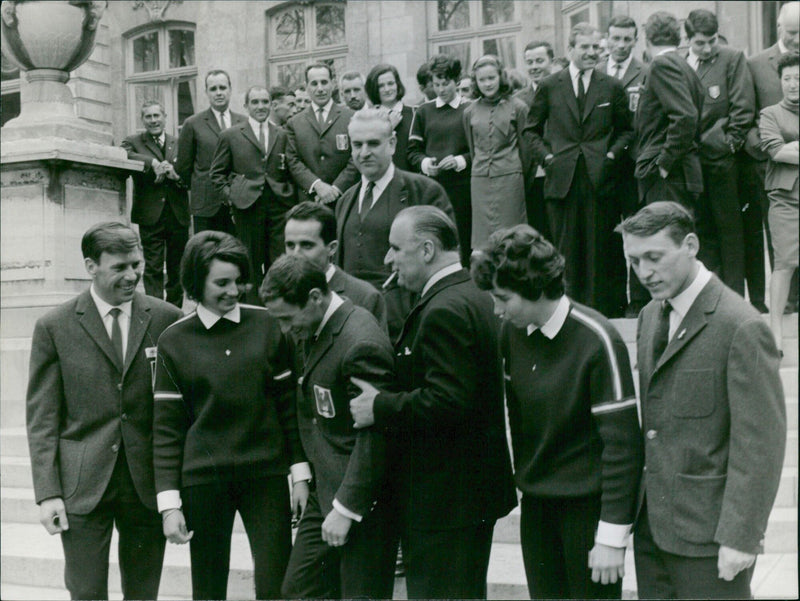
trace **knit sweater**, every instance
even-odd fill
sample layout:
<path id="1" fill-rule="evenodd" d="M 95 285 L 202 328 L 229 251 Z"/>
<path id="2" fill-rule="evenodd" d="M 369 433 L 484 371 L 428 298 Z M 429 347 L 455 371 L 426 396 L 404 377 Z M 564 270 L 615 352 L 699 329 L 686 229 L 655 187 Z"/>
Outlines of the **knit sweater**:
<path id="1" fill-rule="evenodd" d="M 164 330 L 159 340 L 154 399 L 154 467 L 157 492 L 222 480 L 240 480 L 287 474 L 291 464 L 305 461 L 299 439 L 293 381 L 290 369 L 291 353 L 277 323 L 265 309 L 241 304 L 240 323 L 221 319 L 207 330 L 195 312 Z"/>
<path id="2" fill-rule="evenodd" d="M 417 107 L 411 126 L 408 145 L 408 159 L 412 169 L 420 173 L 422 161 L 427 157 L 432 157 L 438 161 L 449 155 L 462 155 L 468 166 L 460 172 L 452 170 L 441 172 L 437 179 L 444 185 L 443 181 L 464 179 L 469 180 L 471 158 L 467 139 L 463 124 L 463 113 L 469 102 L 463 100 L 456 109 L 447 104 L 437 109 L 436 101 L 432 100 Z"/>
<path id="3" fill-rule="evenodd" d="M 601 494 L 601 521 L 617 524 L 632 524 L 643 463 L 643 449 L 637 415 L 636 399 L 626 346 L 614 327 L 596 311 L 573 302 L 563 325 L 552 340 L 536 329 L 531 334 L 506 322 L 501 333 L 501 347 L 505 362 L 506 390 L 517 486 L 524 494 L 540 497 L 573 497 Z"/>

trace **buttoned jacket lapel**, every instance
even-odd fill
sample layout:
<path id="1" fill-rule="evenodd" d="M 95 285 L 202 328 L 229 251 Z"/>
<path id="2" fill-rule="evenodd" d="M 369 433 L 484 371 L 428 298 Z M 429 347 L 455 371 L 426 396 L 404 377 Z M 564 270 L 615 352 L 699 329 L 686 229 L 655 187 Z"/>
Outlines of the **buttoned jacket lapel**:
<path id="1" fill-rule="evenodd" d="M 123 369 L 112 346 L 111 340 L 105 327 L 96 305 L 88 290 L 78 298 L 76 306 L 76 313 L 79 323 L 107 357 L 110 362 L 122 373 Z M 87 369 L 92 369 L 91 365 L 87 365 Z"/>

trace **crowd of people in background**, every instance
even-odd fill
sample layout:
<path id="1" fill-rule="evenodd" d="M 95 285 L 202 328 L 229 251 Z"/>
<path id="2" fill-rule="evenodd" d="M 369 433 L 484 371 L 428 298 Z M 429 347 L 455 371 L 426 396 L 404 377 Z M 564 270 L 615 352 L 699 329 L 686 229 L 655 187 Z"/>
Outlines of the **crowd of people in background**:
<path id="1" fill-rule="evenodd" d="M 240 114 L 231 105 L 231 78 L 216 68 L 204 77 L 209 108 L 185 120 L 177 138 L 165 132 L 165 108 L 155 100 L 141 105 L 142 131 L 121 144 L 145 168 L 135 177 L 131 218 L 139 233 L 119 224 L 99 224 L 84 234 L 83 251 L 92 289 L 36 323 L 28 400 L 28 427 L 36 496 L 44 526 L 64 539 L 66 583 L 73 598 L 107 598 L 108 548 L 112 523 L 119 529 L 123 594 L 156 599 L 165 541 L 191 546 L 193 597 L 225 599 L 234 515 L 240 512 L 251 545 L 257 598 L 391 598 L 399 542 L 410 598 L 484 598 L 494 523 L 521 501 L 521 545 L 531 598 L 621 598 L 626 542 L 634 535 L 639 598 L 749 598 L 751 575 L 777 489 L 784 454 L 786 418 L 779 374 L 783 312 L 797 310 L 798 220 L 798 102 L 800 95 L 800 8 L 790 1 L 779 11 L 777 44 L 753 58 L 723 43 L 715 13 L 697 8 L 680 20 L 660 10 L 641 23 L 615 15 L 604 32 L 585 22 L 572 27 L 563 59 L 548 41 L 530 41 L 523 53 L 528 78 L 487 54 L 468 66 L 452 55 L 434 55 L 415 74 L 424 103 L 409 107 L 406 86 L 393 64 L 336 74 L 326 62 L 307 65 L 301 87 L 250 85 Z M 639 400 L 625 344 L 608 318 L 638 317 Z M 96 413 L 94 389 L 121 401 Z M 766 308 L 765 239 L 772 269 Z M 643 61 L 632 54 L 641 34 L 647 46 Z M 77 360 L 103 364 L 81 376 Z M 513 472 L 506 437 L 505 406 L 508 410 Z M 140 518 L 122 519 L 133 505 Z M 134 292 L 141 277 L 147 297 Z M 292 515 L 299 529 L 292 545 Z"/>

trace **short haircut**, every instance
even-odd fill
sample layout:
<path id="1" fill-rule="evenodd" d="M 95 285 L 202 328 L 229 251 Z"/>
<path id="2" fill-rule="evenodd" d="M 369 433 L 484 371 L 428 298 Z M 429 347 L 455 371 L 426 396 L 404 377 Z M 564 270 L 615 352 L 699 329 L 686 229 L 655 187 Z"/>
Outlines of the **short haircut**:
<path id="1" fill-rule="evenodd" d="M 229 74 L 225 70 L 219 69 L 212 69 L 207 73 L 204 81 L 206 89 L 208 86 L 208 81 L 211 76 L 222 75 L 226 77 L 228 83 L 228 87 L 231 88 L 231 80 Z"/>
<path id="2" fill-rule="evenodd" d="M 90 227 L 84 234 L 81 241 L 81 250 L 84 258 L 88 258 L 99 264 L 103 252 L 111 254 L 127 254 L 142 247 L 138 236 L 131 228 L 120 222 L 112 221 L 98 223 Z"/>
<path id="3" fill-rule="evenodd" d="M 360 79 L 364 83 L 364 77 L 360 72 L 356 71 L 350 71 L 343 73 L 340 77 L 340 83 L 346 80 L 351 80 Z"/>
<path id="4" fill-rule="evenodd" d="M 365 90 L 370 101 L 375 105 L 380 105 L 380 96 L 378 88 L 378 80 L 380 76 L 386 73 L 392 73 L 395 79 L 397 88 L 397 94 L 396 101 L 400 101 L 405 95 L 405 88 L 400 78 L 399 73 L 395 66 L 384 63 L 379 64 L 372 68 L 367 76 L 365 83 Z"/>
<path id="5" fill-rule="evenodd" d="M 590 36 L 597 33 L 598 31 L 596 27 L 587 22 L 579 22 L 572 27 L 568 36 L 568 47 L 574 47 L 578 35 Z"/>
<path id="6" fill-rule="evenodd" d="M 166 112 L 164 106 L 161 102 L 157 100 L 149 99 L 150 100 L 145 100 L 142 104 L 140 111 L 140 117 L 144 114 L 145 110 L 153 106 L 158 106 L 160 110 L 162 115 L 166 115 Z"/>
<path id="7" fill-rule="evenodd" d="M 608 24 L 608 31 L 611 27 L 624 28 L 634 28 L 634 37 L 638 37 L 638 29 L 635 21 L 630 17 L 626 15 L 616 15 L 611 18 Z"/>
<path id="8" fill-rule="evenodd" d="M 718 33 L 718 21 L 715 14 L 705 9 L 697 9 L 691 11 L 684 22 L 684 29 L 689 40 L 697 34 L 701 34 L 705 36 L 712 36 Z"/>
<path id="9" fill-rule="evenodd" d="M 487 243 L 473 258 L 471 268 L 471 275 L 477 286 L 484 290 L 491 290 L 496 287 L 509 290 L 532 302 L 538 301 L 543 294 L 546 299 L 553 300 L 560 298 L 565 292 L 564 276 L 565 260 L 555 247 L 536 230 L 525 223 L 499 230 L 491 235 Z"/>
<path id="10" fill-rule="evenodd" d="M 553 61 L 553 65 L 565 69 L 569 66 L 570 62 L 566 57 L 556 57 Z"/>
<path id="11" fill-rule="evenodd" d="M 788 67 L 796 66 L 800 65 L 800 53 L 794 52 L 786 52 L 778 59 L 777 66 L 779 77 L 782 77 L 784 69 Z"/>
<path id="12" fill-rule="evenodd" d="M 248 252 L 243 243 L 230 234 L 218 231 L 207 230 L 196 234 L 190 238 L 185 247 L 180 266 L 180 278 L 181 284 L 188 297 L 194 301 L 201 302 L 211 263 L 215 259 L 219 261 L 236 265 L 239 269 L 242 282 L 249 281 L 250 268 Z"/>
<path id="13" fill-rule="evenodd" d="M 386 127 L 386 135 L 390 137 L 394 135 L 394 131 L 388 109 L 379 105 L 373 107 L 365 106 L 361 109 L 355 112 L 351 118 L 348 127 L 355 122 L 362 122 L 374 120 L 383 123 Z"/>
<path id="14" fill-rule="evenodd" d="M 303 308 L 308 301 L 310 291 L 315 288 L 319 289 L 323 294 L 327 294 L 329 289 L 324 271 L 317 267 L 306 258 L 298 255 L 282 255 L 270 267 L 259 291 L 260 296 L 264 302 L 281 299 L 288 304 Z"/>
<path id="15" fill-rule="evenodd" d="M 430 74 L 439 78 L 453 81 L 457 83 L 461 77 L 462 67 L 460 59 L 454 56 L 445 54 L 436 54 L 428 63 Z"/>
<path id="16" fill-rule="evenodd" d="M 440 208 L 430 205 L 416 205 L 402 210 L 396 215 L 395 220 L 402 216 L 411 220 L 414 234 L 417 239 L 431 239 L 442 251 L 456 251 L 459 247 L 459 242 L 457 229 L 453 221 Z"/>
<path id="17" fill-rule="evenodd" d="M 508 76 L 504 68 L 502 61 L 495 55 L 488 54 L 479 58 L 473 63 L 471 76 L 473 83 L 473 94 L 476 100 L 482 98 L 483 94 L 477 84 L 476 73 L 479 68 L 486 66 L 492 66 L 497 69 L 499 76 L 499 84 L 498 95 L 501 97 L 510 95 L 511 91 L 511 87 Z"/>
<path id="18" fill-rule="evenodd" d="M 296 86 L 294 90 L 295 92 L 300 91 L 305 92 L 306 90 L 306 88 L 304 84 L 300 84 Z"/>
<path id="19" fill-rule="evenodd" d="M 271 100 L 271 96 L 269 90 L 266 86 L 262 85 L 253 85 L 248 88 L 245 94 L 244 102 L 246 106 L 249 102 L 250 96 L 253 91 L 258 91 L 262 90 L 266 91 Z"/>
<path id="20" fill-rule="evenodd" d="M 416 73 L 416 79 L 419 86 L 423 88 L 430 84 L 432 80 L 432 74 L 428 63 L 423 63 L 419 68 Z"/>
<path id="21" fill-rule="evenodd" d="M 334 77 L 332 67 L 328 64 L 321 62 L 314 62 L 306 67 L 305 72 L 305 79 L 308 83 L 308 75 L 311 69 L 326 69 L 330 80 L 333 81 Z"/>
<path id="22" fill-rule="evenodd" d="M 554 51 L 552 45 L 546 41 L 542 41 L 536 40 L 528 43 L 525 47 L 523 53 L 530 50 L 534 50 L 543 46 L 546 50 L 546 52 L 551 61 L 554 59 Z"/>
<path id="23" fill-rule="evenodd" d="M 337 239 L 336 224 L 336 220 L 334 212 L 328 207 L 322 204 L 309 201 L 303 201 L 296 205 L 287 212 L 285 216 L 285 221 L 293 220 L 302 221 L 316 221 L 321 225 L 320 236 L 326 245 Z"/>
<path id="24" fill-rule="evenodd" d="M 615 227 L 615 232 L 632 235 L 639 237 L 647 237 L 655 235 L 666 228 L 670 237 L 676 244 L 680 245 L 686 236 L 691 233 L 696 233 L 694 220 L 690 211 L 682 205 L 672 201 L 659 201 L 647 205 Z"/>
<path id="25" fill-rule="evenodd" d="M 284 86 L 271 86 L 268 91 L 271 101 L 275 101 L 287 96 L 294 96 L 294 91 Z"/>
<path id="26" fill-rule="evenodd" d="M 681 40 L 680 29 L 680 25 L 676 17 L 670 13 L 665 11 L 657 11 L 650 16 L 647 20 L 644 27 L 646 38 L 649 43 L 655 46 L 678 46 Z"/>

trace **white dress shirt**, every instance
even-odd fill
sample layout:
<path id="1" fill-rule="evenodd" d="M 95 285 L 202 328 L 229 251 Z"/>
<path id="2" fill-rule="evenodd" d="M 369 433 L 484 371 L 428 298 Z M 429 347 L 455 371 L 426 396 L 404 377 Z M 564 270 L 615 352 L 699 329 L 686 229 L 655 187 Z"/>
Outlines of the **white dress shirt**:
<path id="1" fill-rule="evenodd" d="M 122 336 L 123 363 L 126 355 L 131 316 L 132 312 L 132 301 L 128 301 L 119 305 L 111 305 L 101 298 L 97 293 L 93 283 L 90 288 L 90 293 L 101 317 L 106 331 L 110 340 L 112 335 L 113 317 L 110 313 L 111 309 L 118 308 L 121 312 L 118 317 L 119 324 Z"/>
<path id="2" fill-rule="evenodd" d="M 372 204 L 370 205 L 370 209 L 373 207 L 393 178 L 394 177 L 395 169 L 393 163 L 390 163 L 388 168 L 382 177 L 375 181 L 372 193 Z M 358 212 L 361 213 L 361 210 L 363 201 L 369 181 L 366 177 L 362 175 L 361 180 L 361 187 L 359 192 L 358 205 Z"/>
<path id="3" fill-rule="evenodd" d="M 685 290 L 673 298 L 668 300 L 672 308 L 669 316 L 670 323 L 668 340 L 671 341 L 684 318 L 700 293 L 711 279 L 711 273 L 702 263 L 698 261 L 699 268 L 698 272 L 693 281 Z"/>
<path id="4" fill-rule="evenodd" d="M 431 289 L 433 285 L 442 279 L 454 273 L 459 272 L 462 268 L 461 262 L 456 262 L 439 270 L 430 277 L 424 286 L 420 297 L 424 297 L 427 292 Z"/>
<path id="5" fill-rule="evenodd" d="M 330 111 L 333 105 L 333 100 L 329 98 L 329 100 L 323 107 L 323 116 L 322 121 L 327 122 Z M 318 116 L 320 106 L 312 102 L 311 106 L 313 110 L 314 117 L 319 121 Z"/>
<path id="6" fill-rule="evenodd" d="M 223 118 L 224 128 L 225 130 L 231 126 L 231 121 L 230 110 L 226 109 L 224 112 L 220 112 L 212 108 L 212 111 L 218 123 L 220 123 L 220 118 Z"/>
<path id="7" fill-rule="evenodd" d="M 631 53 L 626 60 L 621 63 L 617 63 L 610 55 L 607 63 L 607 74 L 618 79 L 622 79 L 622 78 L 631 64 L 633 57 Z M 617 72 L 617 66 L 620 67 L 618 75 Z"/>
<path id="8" fill-rule="evenodd" d="M 566 321 L 569 314 L 570 304 L 569 300 L 565 294 L 559 300 L 557 307 L 546 323 L 540 327 L 533 324 L 527 325 L 527 334 L 529 336 L 538 329 L 543 335 L 552 340 L 560 331 Z"/>
<path id="9" fill-rule="evenodd" d="M 269 148 L 269 129 L 268 125 L 266 121 L 262 123 L 256 120 L 251 117 L 248 117 L 248 121 L 253 132 L 257 140 L 259 139 L 260 128 L 263 128 L 264 142 L 264 149 Z"/>
<path id="10" fill-rule="evenodd" d="M 578 76 L 580 72 L 574 63 L 570 62 L 568 69 L 571 77 L 573 88 L 576 98 L 578 95 Z M 588 92 L 593 69 L 584 69 L 583 74 L 584 92 Z"/>

